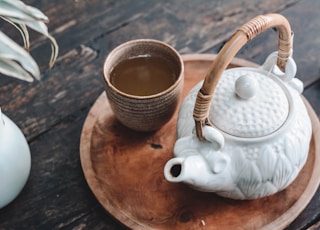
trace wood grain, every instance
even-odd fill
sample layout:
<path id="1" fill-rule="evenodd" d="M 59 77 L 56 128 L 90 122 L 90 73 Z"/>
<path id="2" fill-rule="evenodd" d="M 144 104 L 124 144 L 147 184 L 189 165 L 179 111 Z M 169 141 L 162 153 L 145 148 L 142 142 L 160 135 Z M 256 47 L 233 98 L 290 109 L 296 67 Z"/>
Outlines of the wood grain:
<path id="1" fill-rule="evenodd" d="M 37 34 L 31 32 L 31 53 L 41 66 L 42 81 L 30 84 L 6 77 L 0 76 L 0 100 L 2 111 L 17 123 L 26 136 L 31 148 L 32 156 L 32 165 L 30 177 L 25 188 L 15 201 L 0 211 L 0 229 L 81 229 L 98 230 L 102 229 L 117 230 L 125 228 L 110 216 L 94 197 L 87 184 L 80 165 L 79 152 L 80 135 L 83 123 L 92 105 L 104 89 L 102 73 L 102 68 L 105 57 L 114 47 L 126 41 L 138 38 L 152 38 L 164 41 L 177 49 L 181 54 L 194 53 L 217 53 L 236 28 L 257 15 L 274 12 L 283 14 L 288 19 L 295 34 L 293 55 L 298 67 L 298 76 L 306 86 L 304 94 L 319 116 L 320 112 L 320 87 L 319 60 L 320 46 L 319 40 L 320 0 L 239 0 L 217 1 L 200 0 L 158 1 L 143 0 L 139 1 L 125 0 L 25 0 L 25 2 L 40 8 L 51 19 L 48 24 L 49 30 L 56 37 L 60 47 L 59 60 L 52 70 L 46 70 L 50 51 L 49 43 Z M 272 30 L 257 37 L 239 51 L 237 57 L 261 64 L 268 55 L 277 48 L 275 44 L 277 33 Z M 304 210 L 286 229 L 291 230 L 306 229 L 315 224 L 315 229 L 320 219 L 320 188 Z M 22 42 L 20 34 L 11 26 L 0 21 L 1 30 L 9 34 L 13 39 Z"/>
<path id="2" fill-rule="evenodd" d="M 164 164 L 172 157 L 172 150 L 176 138 L 175 127 L 177 115 L 167 124 L 156 132 L 147 134 L 134 132 L 129 130 L 116 121 L 104 93 L 97 100 L 87 117 L 82 133 L 80 147 L 81 162 L 87 182 L 97 199 L 108 212 L 129 228 L 140 229 L 199 229 L 203 228 L 216 229 L 237 229 L 240 225 L 242 229 L 281 229 L 287 226 L 306 206 L 314 194 L 320 182 L 320 172 L 319 123 L 311 107 L 308 107 L 315 130 L 313 134 L 308 161 L 296 180 L 285 190 L 272 196 L 251 201 L 237 201 L 220 197 L 210 193 L 202 193 L 191 189 L 183 184 L 173 184 L 166 181 L 163 175 Z M 185 59 L 185 84 L 184 94 L 188 93 L 192 86 L 201 80 L 212 61 L 213 57 L 199 55 L 189 56 Z M 233 60 L 232 65 L 239 66 L 238 60 Z M 251 63 L 245 62 L 251 66 L 256 66 Z"/>

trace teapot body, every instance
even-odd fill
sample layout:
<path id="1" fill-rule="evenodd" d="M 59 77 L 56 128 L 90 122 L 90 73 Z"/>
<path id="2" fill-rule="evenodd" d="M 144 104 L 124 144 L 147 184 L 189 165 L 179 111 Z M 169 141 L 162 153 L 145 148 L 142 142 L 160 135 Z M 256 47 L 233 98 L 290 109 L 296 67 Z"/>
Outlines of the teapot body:
<path id="1" fill-rule="evenodd" d="M 236 199 L 255 199 L 271 195 L 284 189 L 294 181 L 307 160 L 312 130 L 310 119 L 300 94 L 302 90 L 295 84 L 291 81 L 285 82 L 280 82 L 287 95 L 289 102 L 290 111 L 284 123 L 276 130 L 269 134 L 258 137 L 242 137 L 231 135 L 214 125 L 204 127 L 204 135 L 207 141 L 201 141 L 197 139 L 194 130 L 194 120 L 192 115 L 197 94 L 203 82 L 198 83 L 189 93 L 183 102 L 180 109 L 177 126 L 177 140 L 174 150 L 174 158 L 168 161 L 165 168 L 164 173 L 167 180 L 173 182 L 184 182 L 198 190 L 208 192 L 214 192 L 221 196 Z M 192 163 L 198 162 L 201 166 L 201 170 L 196 168 L 190 169 L 190 160 L 187 159 L 193 157 Z M 179 168 L 179 172 L 172 175 L 172 167 Z M 214 112 L 210 112 L 209 117 L 211 121 L 215 118 L 211 117 Z M 234 114 L 236 120 L 238 114 Z"/>
<path id="2" fill-rule="evenodd" d="M 312 130 L 311 122 L 306 108 L 300 96 L 303 90 L 303 85 L 301 81 L 295 78 L 297 67 L 292 57 L 293 35 L 289 22 L 280 14 L 267 14 L 255 17 L 240 27 L 224 45 L 211 65 L 202 82 L 193 88 L 180 107 L 177 125 L 177 139 L 174 149 L 174 157 L 167 162 L 164 168 L 164 174 L 166 179 L 171 182 L 184 182 L 201 191 L 214 192 L 222 196 L 237 199 L 254 199 L 271 195 L 284 189 L 295 179 L 304 165 L 308 156 Z M 232 59 L 243 46 L 257 35 L 268 29 L 274 27 L 278 30 L 278 51 L 270 54 L 263 65 L 259 68 L 233 68 L 226 70 Z"/>

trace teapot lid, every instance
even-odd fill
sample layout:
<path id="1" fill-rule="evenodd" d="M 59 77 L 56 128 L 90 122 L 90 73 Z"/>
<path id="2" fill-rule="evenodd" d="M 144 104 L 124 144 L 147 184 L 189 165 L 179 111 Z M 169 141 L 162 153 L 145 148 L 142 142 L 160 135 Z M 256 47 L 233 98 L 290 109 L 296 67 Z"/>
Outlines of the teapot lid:
<path id="1" fill-rule="evenodd" d="M 209 118 L 213 125 L 220 130 L 233 136 L 249 138 L 253 138 L 265 136 L 274 132 L 279 129 L 286 120 L 289 113 L 289 102 L 284 88 L 277 77 L 266 72 L 260 69 L 242 68 L 230 69 L 224 72 L 217 86 L 210 109 Z"/>

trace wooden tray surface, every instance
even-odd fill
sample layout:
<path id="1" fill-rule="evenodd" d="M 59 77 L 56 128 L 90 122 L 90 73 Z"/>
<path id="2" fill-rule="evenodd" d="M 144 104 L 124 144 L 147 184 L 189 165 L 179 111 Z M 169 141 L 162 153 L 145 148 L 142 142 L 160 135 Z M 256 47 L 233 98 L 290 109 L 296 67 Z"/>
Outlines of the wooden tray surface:
<path id="1" fill-rule="evenodd" d="M 211 193 L 198 192 L 181 183 L 176 184 L 167 182 L 164 177 L 163 172 L 164 165 L 172 156 L 172 152 L 176 137 L 176 129 L 177 111 L 174 116 L 166 125 L 156 132 L 150 133 L 138 133 L 130 130 L 120 124 L 115 118 L 104 93 L 102 93 L 91 109 L 85 121 L 81 136 L 80 149 L 80 155 L 83 172 L 91 190 L 105 210 L 127 227 L 134 229 L 282 229 L 295 219 L 306 206 L 315 193 L 320 181 L 320 132 L 319 120 L 308 103 L 306 105 L 312 121 L 313 133 L 308 159 L 306 164 L 295 181 L 285 190 L 272 196 L 252 201 L 240 201 L 223 198 Z M 195 84 L 202 80 L 209 66 L 216 56 L 204 54 L 183 55 L 185 66 L 185 78 L 184 97 Z M 235 58 L 229 67 L 246 66 L 257 67 L 254 63 Z"/>

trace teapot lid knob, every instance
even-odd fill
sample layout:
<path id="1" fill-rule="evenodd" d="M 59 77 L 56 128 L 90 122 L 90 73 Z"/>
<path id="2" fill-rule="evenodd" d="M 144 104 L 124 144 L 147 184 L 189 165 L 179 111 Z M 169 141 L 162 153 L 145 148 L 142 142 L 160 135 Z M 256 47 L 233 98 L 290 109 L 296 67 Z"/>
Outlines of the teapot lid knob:
<path id="1" fill-rule="evenodd" d="M 258 82 L 257 81 L 253 76 L 243 75 L 238 78 L 235 83 L 235 91 L 236 95 L 243 99 L 247 100 L 255 96 L 258 90 L 259 86 Z"/>

